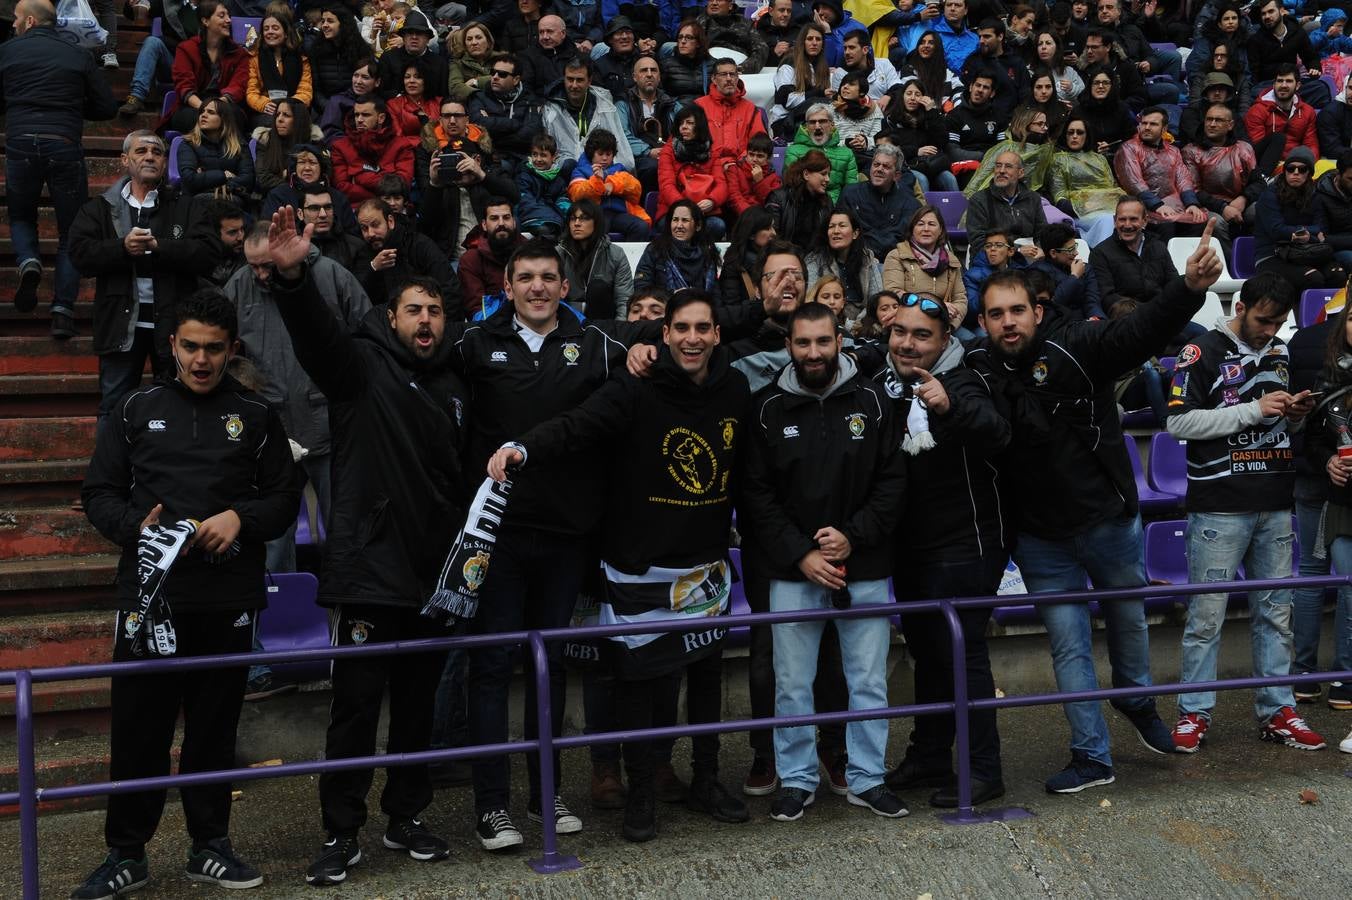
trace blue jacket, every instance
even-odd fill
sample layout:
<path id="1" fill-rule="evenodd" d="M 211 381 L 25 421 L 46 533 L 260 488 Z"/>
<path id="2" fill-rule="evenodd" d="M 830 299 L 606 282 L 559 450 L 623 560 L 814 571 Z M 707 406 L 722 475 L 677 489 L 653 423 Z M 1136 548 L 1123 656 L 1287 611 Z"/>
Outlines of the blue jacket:
<path id="1" fill-rule="evenodd" d="M 858 31 L 863 32 L 867 40 L 868 30 L 866 26 L 854 19 L 850 11 L 845 10 L 840 24 L 835 27 L 825 36 L 824 49 L 829 67 L 840 67 L 843 63 L 843 42 L 845 37 L 852 32 Z"/>
<path id="2" fill-rule="evenodd" d="M 1255 261 L 1259 262 L 1275 256 L 1275 247 L 1279 242 L 1290 241 L 1294 233 L 1303 229 L 1308 230 L 1311 236 L 1326 229 L 1327 216 L 1325 210 L 1323 197 L 1318 191 L 1312 196 L 1308 205 L 1302 210 L 1284 207 L 1280 204 L 1274 187 L 1268 187 L 1259 197 L 1254 227 L 1255 245 Z"/>
<path id="3" fill-rule="evenodd" d="M 1087 266 L 1084 274 L 1077 278 L 1067 271 L 1043 258 L 1032 264 L 1029 269 L 1043 272 L 1050 276 L 1056 285 L 1052 301 L 1067 310 L 1075 317 L 1081 319 L 1099 318 L 1106 319 L 1107 317 L 1101 306 L 1098 284 L 1094 269 Z"/>
<path id="4" fill-rule="evenodd" d="M 521 195 L 514 213 L 522 227 L 529 223 L 552 223 L 562 227 L 564 213 L 570 206 L 567 190 L 574 164 L 571 159 L 557 159 L 559 172 L 551 181 L 541 177 L 527 160 L 517 168 L 516 183 Z"/>
<path id="5" fill-rule="evenodd" d="M 551 11 L 564 20 L 569 41 L 575 43 L 586 40 L 599 45 L 602 41 L 602 6 L 599 0 L 554 0 Z"/>
<path id="6" fill-rule="evenodd" d="M 962 34 L 955 33 L 945 17 L 941 16 L 934 20 L 932 28 L 941 38 L 943 44 L 946 63 L 949 70 L 956 73 L 961 71 L 967 58 L 978 49 L 979 39 L 974 29 L 964 20 Z"/>
<path id="7" fill-rule="evenodd" d="M 968 298 L 968 310 L 967 323 L 974 323 L 981 307 L 981 289 L 985 280 L 995 271 L 987 259 L 984 250 L 972 256 L 969 266 L 964 269 L 963 278 Z M 1022 254 L 1016 253 L 1010 257 L 1007 268 L 1023 270 L 1028 267 L 1026 259 Z"/>
<path id="8" fill-rule="evenodd" d="M 1322 58 L 1338 53 L 1347 53 L 1352 52 L 1352 36 L 1347 35 L 1348 19 L 1347 13 L 1343 9 L 1337 8 L 1328 8 L 1321 14 L 1319 28 L 1310 32 L 1309 36 L 1312 45 L 1320 54 Z M 1344 24 L 1344 33 L 1336 37 L 1330 38 L 1327 32 L 1330 27 L 1341 20 Z"/>

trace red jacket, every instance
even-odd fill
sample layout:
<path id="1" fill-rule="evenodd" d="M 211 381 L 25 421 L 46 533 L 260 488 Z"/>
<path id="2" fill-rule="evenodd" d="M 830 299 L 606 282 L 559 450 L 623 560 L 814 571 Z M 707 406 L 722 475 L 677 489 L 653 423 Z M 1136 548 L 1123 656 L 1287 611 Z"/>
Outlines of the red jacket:
<path id="1" fill-rule="evenodd" d="M 657 215 L 659 221 L 664 218 L 672 205 L 682 199 L 688 199 L 698 204 L 701 200 L 708 199 L 714 203 L 714 210 L 705 215 L 717 215 L 729 198 L 727 181 L 723 174 L 723 164 L 726 158 L 713 151 L 708 161 L 703 163 L 679 162 L 674 155 L 674 141 L 668 141 L 662 148 L 658 161 L 658 182 L 659 192 Z"/>
<path id="2" fill-rule="evenodd" d="M 414 153 L 412 140 L 397 136 L 388 119 L 380 129 L 373 131 L 357 131 L 349 112 L 345 134 L 334 141 L 330 148 L 335 186 L 347 196 L 354 209 L 364 200 L 375 197 L 381 174 L 394 173 L 404 178 L 406 184 L 412 185 L 414 177 Z"/>
<path id="3" fill-rule="evenodd" d="M 177 94 L 177 103 L 171 114 L 184 104 L 190 94 L 201 94 L 206 88 L 210 75 L 210 68 L 202 42 L 202 35 L 196 35 L 181 42 L 176 49 L 171 69 L 174 88 Z M 218 95 L 227 97 L 238 106 L 246 104 L 250 56 L 242 46 L 236 46 L 234 50 L 221 56 L 219 66 Z"/>
<path id="4" fill-rule="evenodd" d="M 711 157 L 717 160 L 725 151 L 733 158 L 739 158 L 746 152 L 748 139 L 754 134 L 767 132 L 760 109 L 745 98 L 745 88 L 739 79 L 737 93 L 731 98 L 724 97 L 712 84 L 707 95 L 698 98 L 695 102 L 706 114 L 713 143 Z"/>
<path id="5" fill-rule="evenodd" d="M 1255 145 L 1271 134 L 1282 132 L 1286 133 L 1286 142 L 1282 154 L 1283 158 L 1298 146 L 1303 145 L 1309 148 L 1317 160 L 1321 156 L 1316 127 L 1316 112 L 1311 106 L 1295 97 L 1290 116 L 1281 111 L 1274 100 L 1272 91 L 1268 91 L 1258 100 L 1253 103 L 1245 117 L 1245 126 L 1251 142 Z"/>
<path id="6" fill-rule="evenodd" d="M 506 258 L 499 259 L 493 255 L 487 236 L 476 227 L 466 239 L 467 248 L 460 258 L 458 271 L 461 284 L 463 303 L 466 315 L 472 316 L 481 309 L 483 297 L 504 293 Z M 526 237 L 516 234 L 512 249 L 526 242 Z"/>
<path id="7" fill-rule="evenodd" d="M 725 169 L 729 194 L 729 204 L 738 216 L 753 206 L 764 206 L 770 193 L 782 186 L 781 178 L 768 164 L 759 182 L 753 182 L 751 174 L 751 167 L 744 157 L 737 160 L 735 164 Z"/>
<path id="8" fill-rule="evenodd" d="M 397 134 L 407 137 L 418 138 L 424 123 L 417 115 L 417 111 L 420 107 L 431 123 L 439 123 L 441 99 L 437 97 L 425 98 L 419 102 L 401 94 L 389 100 L 387 106 L 387 116 Z"/>

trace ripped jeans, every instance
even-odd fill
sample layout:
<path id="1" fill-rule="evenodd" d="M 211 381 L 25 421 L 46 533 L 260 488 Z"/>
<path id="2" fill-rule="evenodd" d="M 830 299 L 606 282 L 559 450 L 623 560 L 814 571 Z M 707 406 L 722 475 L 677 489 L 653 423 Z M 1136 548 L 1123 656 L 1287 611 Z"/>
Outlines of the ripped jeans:
<path id="1" fill-rule="evenodd" d="M 1295 539 L 1290 510 L 1252 513 L 1189 513 L 1187 528 L 1188 581 L 1195 583 L 1234 581 L 1241 563 L 1249 580 L 1290 577 Z M 1277 676 L 1290 674 L 1294 640 L 1291 627 L 1292 590 L 1249 592 L 1253 676 Z M 1182 641 L 1182 683 L 1215 681 L 1221 628 L 1225 618 L 1228 597 L 1226 593 L 1193 595 Z M 1258 688 L 1255 698 L 1255 716 L 1263 724 L 1284 706 L 1295 706 L 1292 686 Z M 1179 715 L 1194 713 L 1208 719 L 1217 699 L 1214 691 L 1180 694 Z"/>

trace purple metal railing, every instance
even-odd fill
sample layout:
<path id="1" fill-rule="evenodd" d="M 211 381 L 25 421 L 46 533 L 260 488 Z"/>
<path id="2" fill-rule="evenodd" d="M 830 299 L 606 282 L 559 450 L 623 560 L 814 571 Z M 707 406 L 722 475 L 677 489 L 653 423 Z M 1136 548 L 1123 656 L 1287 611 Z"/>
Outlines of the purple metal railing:
<path id="1" fill-rule="evenodd" d="M 1352 671 L 1244 678 L 1185 684 L 1180 683 L 971 700 L 968 696 L 965 641 L 956 610 L 1007 605 L 1008 596 L 925 600 L 854 608 L 737 615 L 737 626 L 887 616 L 897 613 L 940 612 L 949 624 L 954 664 L 954 701 L 786 717 L 751 719 L 554 738 L 551 732 L 551 707 L 546 646 L 551 641 L 702 629 L 708 620 L 538 630 L 345 647 L 176 658 L 0 672 L 0 684 L 15 684 L 18 751 L 18 791 L 0 794 L 0 805 L 19 804 L 24 899 L 35 900 L 39 897 L 37 820 L 39 802 L 231 781 L 244 781 L 354 769 L 427 763 L 519 752 L 539 752 L 542 798 L 555 796 L 554 749 L 803 725 L 885 719 L 943 712 L 955 713 L 958 792 L 958 811 L 940 818 L 950 824 L 969 824 L 1026 817 L 1033 814 L 1019 808 L 974 810 L 971 803 L 970 740 L 967 710 L 1008 708 L 1208 690 L 1242 689 L 1312 680 L 1352 682 Z M 388 655 L 528 643 L 536 669 L 538 739 L 491 745 L 291 763 L 271 767 L 234 769 L 39 789 L 36 784 L 32 684 L 138 673 L 160 673 L 344 657 Z M 1331 588 L 1352 584 L 1352 576 L 1320 576 L 1233 582 L 1033 594 L 1019 598 L 1032 605 L 1170 597 L 1214 592 L 1233 593 L 1301 586 Z M 529 860 L 536 872 L 552 873 L 580 867 L 576 857 L 558 853 L 553 817 L 544 816 L 541 858 Z"/>

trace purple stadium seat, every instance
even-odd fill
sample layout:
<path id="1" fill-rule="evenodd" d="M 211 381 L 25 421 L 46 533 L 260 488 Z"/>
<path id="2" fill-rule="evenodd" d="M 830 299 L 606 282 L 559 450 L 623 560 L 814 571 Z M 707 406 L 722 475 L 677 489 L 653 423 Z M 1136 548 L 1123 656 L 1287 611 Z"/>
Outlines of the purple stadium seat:
<path id="1" fill-rule="evenodd" d="M 784 172 L 786 153 L 786 146 L 775 145 L 772 152 L 771 161 L 774 170 L 782 179 Z"/>
<path id="2" fill-rule="evenodd" d="M 259 640 L 265 649 L 277 651 L 316 648 L 330 646 L 328 615 L 325 609 L 316 605 L 317 579 L 311 572 L 268 575 L 266 586 L 268 605 L 260 617 Z M 329 677 L 329 660 L 318 660 L 313 662 L 285 664 L 273 667 L 273 674 L 285 680 L 315 680 Z"/>
<path id="3" fill-rule="evenodd" d="M 1146 478 L 1140 458 L 1136 440 L 1128 434 L 1124 439 L 1134 476 L 1141 508 L 1146 512 L 1155 512 L 1167 509 L 1174 509 L 1178 507 L 1181 498 L 1173 494 L 1157 491 L 1150 486 Z"/>
<path id="4" fill-rule="evenodd" d="M 1255 239 L 1251 236 L 1241 236 L 1234 239 L 1232 250 L 1233 261 L 1230 270 L 1235 279 L 1246 279 L 1252 277 L 1255 273 Z"/>
<path id="5" fill-rule="evenodd" d="M 162 37 L 162 17 L 155 17 L 151 22 L 151 35 L 157 37 Z"/>
<path id="6" fill-rule="evenodd" d="M 1157 43 L 1153 42 L 1150 45 L 1152 49 L 1158 52 L 1169 51 L 1175 51 L 1179 48 L 1174 43 L 1162 42 Z"/>
<path id="7" fill-rule="evenodd" d="M 166 90 L 162 99 L 161 112 L 161 117 L 164 118 L 168 117 L 177 104 L 178 96 L 176 91 L 172 90 Z"/>
<path id="8" fill-rule="evenodd" d="M 925 196 L 928 203 L 938 209 L 942 217 L 947 231 L 951 239 L 965 240 L 967 235 L 965 228 L 959 225 L 968 207 L 968 201 L 965 195 L 960 192 L 926 192 Z"/>
<path id="9" fill-rule="evenodd" d="M 178 164 L 178 150 L 184 140 L 183 136 L 179 135 L 173 138 L 169 145 L 167 166 L 168 180 L 169 184 L 174 187 L 178 186 L 180 182 L 180 174 Z"/>
<path id="10" fill-rule="evenodd" d="M 249 150 L 251 158 L 256 161 L 258 142 L 258 138 L 252 138 L 249 142 Z"/>
<path id="11" fill-rule="evenodd" d="M 1076 225 L 1076 220 L 1058 208 L 1054 206 L 1047 200 L 1043 198 L 1041 203 L 1045 219 L 1048 224 L 1065 224 Z"/>
<path id="12" fill-rule="evenodd" d="M 1144 535 L 1144 552 L 1146 575 L 1149 580 L 1166 582 L 1172 584 L 1188 584 L 1188 573 L 1186 555 L 1186 521 L 1157 521 L 1146 524 Z M 1186 598 L 1161 598 L 1147 602 L 1148 611 L 1170 606 L 1179 601 L 1186 602 Z"/>
<path id="13" fill-rule="evenodd" d="M 645 211 L 655 226 L 656 223 L 659 194 L 657 192 L 649 192 L 644 196 L 643 203 Z"/>
<path id="14" fill-rule="evenodd" d="M 737 575 L 731 587 L 730 608 L 730 613 L 734 616 L 751 614 L 751 610 L 745 595 L 745 584 L 742 565 L 740 548 L 729 548 L 729 559 Z M 742 646 L 749 644 L 750 639 L 749 626 L 742 626 L 731 627 L 728 637 L 728 641 L 731 645 Z"/>
<path id="15" fill-rule="evenodd" d="M 1167 432 L 1161 431 L 1152 436 L 1147 473 L 1149 486 L 1159 493 L 1171 494 L 1180 498 L 1185 497 L 1187 485 L 1186 454 L 1185 446 Z"/>
<path id="16" fill-rule="evenodd" d="M 306 500 L 303 496 L 296 523 L 295 544 L 299 546 L 316 544 L 317 542 L 311 528 Z"/>
<path id="17" fill-rule="evenodd" d="M 1303 328 L 1317 323 L 1327 302 L 1337 293 L 1337 289 L 1313 289 L 1302 292 L 1299 308 L 1298 327 Z"/>
<path id="18" fill-rule="evenodd" d="M 249 26 L 253 26 L 257 33 L 261 28 L 261 18 L 241 17 L 232 17 L 231 24 L 232 39 L 236 44 L 243 45 L 246 39 Z"/>

